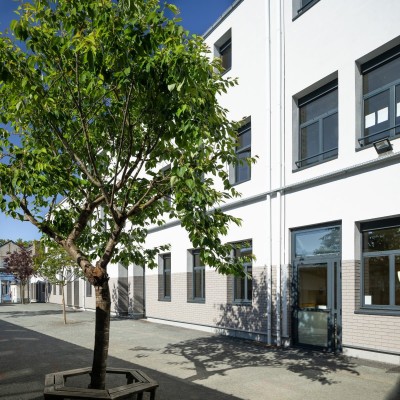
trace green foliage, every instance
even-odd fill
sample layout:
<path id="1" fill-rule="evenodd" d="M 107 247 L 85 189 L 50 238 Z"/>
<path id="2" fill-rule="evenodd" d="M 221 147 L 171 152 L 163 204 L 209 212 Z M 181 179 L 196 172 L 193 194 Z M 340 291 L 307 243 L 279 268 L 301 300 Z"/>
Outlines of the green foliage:
<path id="1" fill-rule="evenodd" d="M 144 248 L 149 225 L 160 225 L 168 218 L 178 218 L 188 232 L 194 247 L 202 247 L 204 261 L 225 273 L 242 273 L 241 263 L 231 257 L 232 247 L 222 243 L 230 223 L 239 224 L 240 220 L 222 212 L 219 207 L 227 200 L 238 195 L 229 182 L 227 165 L 236 163 L 237 124 L 227 120 L 227 111 L 218 104 L 217 98 L 235 84 L 235 80 L 222 78 L 219 60 L 210 60 L 210 54 L 201 37 L 192 36 L 177 24 L 178 19 L 165 17 L 164 7 L 176 14 L 177 10 L 173 5 L 160 5 L 158 0 L 34 0 L 19 7 L 19 20 L 11 23 L 12 38 L 0 34 L 0 120 L 11 129 L 0 129 L 0 156 L 8 161 L 0 164 L 0 209 L 15 218 L 30 220 L 45 234 L 62 246 L 90 277 L 84 263 L 98 259 L 104 269 L 111 260 L 155 267 L 155 255 L 169 244 L 152 250 Z M 168 193 L 174 197 L 171 206 L 161 199 Z M 19 135 L 21 145 L 13 144 L 12 135 Z M 161 172 L 165 165 L 171 165 L 168 174 Z"/>
<path id="2" fill-rule="evenodd" d="M 64 249 L 54 243 L 50 242 L 46 243 L 40 242 L 37 247 L 35 256 L 33 258 L 33 268 L 36 275 L 46 279 L 50 283 L 64 286 L 69 282 L 71 282 L 83 276 L 82 272 L 79 268 L 75 260 L 72 259 Z"/>

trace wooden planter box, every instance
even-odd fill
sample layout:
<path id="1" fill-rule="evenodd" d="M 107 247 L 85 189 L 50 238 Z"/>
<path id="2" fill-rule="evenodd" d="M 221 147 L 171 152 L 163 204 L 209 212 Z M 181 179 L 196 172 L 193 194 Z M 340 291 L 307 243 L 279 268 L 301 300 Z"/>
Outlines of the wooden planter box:
<path id="1" fill-rule="evenodd" d="M 143 393 L 149 392 L 151 400 L 155 400 L 155 393 L 158 386 L 158 383 L 147 376 L 146 374 L 139 370 L 119 368 L 106 368 L 106 374 L 124 374 L 126 378 L 127 384 L 102 390 L 96 389 L 89 389 L 65 385 L 69 378 L 81 375 L 90 375 L 91 368 L 81 368 L 72 370 L 49 374 L 46 375 L 45 380 L 44 399 L 48 400 L 53 399 L 62 399 L 66 398 L 71 399 L 133 399 L 136 394 L 138 400 L 143 399 Z"/>

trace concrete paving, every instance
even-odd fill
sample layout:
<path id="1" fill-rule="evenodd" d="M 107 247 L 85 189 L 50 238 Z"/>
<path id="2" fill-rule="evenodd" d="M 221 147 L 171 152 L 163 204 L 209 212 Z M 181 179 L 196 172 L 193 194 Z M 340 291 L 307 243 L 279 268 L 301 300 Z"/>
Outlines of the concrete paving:
<path id="1" fill-rule="evenodd" d="M 376 363 L 295 349 L 281 350 L 252 342 L 213 335 L 198 331 L 152 323 L 143 320 L 113 319 L 111 325 L 111 339 L 108 363 L 109 367 L 139 368 L 158 381 L 157 400 L 198 400 L 202 399 L 219 400 L 315 400 L 325 399 L 350 400 L 400 400 L 400 366 Z M 91 365 L 94 330 L 94 312 L 68 311 L 68 325 L 63 324 L 61 306 L 49 304 L 0 305 L 0 400 L 31 399 L 43 399 L 44 376 L 48 373 L 83 367 Z"/>

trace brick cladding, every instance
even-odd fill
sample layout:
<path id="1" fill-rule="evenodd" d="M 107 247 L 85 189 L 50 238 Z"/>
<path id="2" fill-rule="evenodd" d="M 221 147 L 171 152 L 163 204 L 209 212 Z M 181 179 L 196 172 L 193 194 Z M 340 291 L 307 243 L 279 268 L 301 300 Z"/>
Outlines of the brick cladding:
<path id="1" fill-rule="evenodd" d="M 171 302 L 158 301 L 158 275 L 146 277 L 146 315 L 150 317 L 223 328 L 231 328 L 246 331 L 267 333 L 267 291 L 265 273 L 265 267 L 253 267 L 253 300 L 251 305 L 239 305 L 232 302 L 233 296 L 230 282 L 233 282 L 230 278 L 213 271 L 206 271 L 205 303 L 199 303 L 188 301 L 187 284 L 187 273 L 172 274 L 171 281 Z"/>

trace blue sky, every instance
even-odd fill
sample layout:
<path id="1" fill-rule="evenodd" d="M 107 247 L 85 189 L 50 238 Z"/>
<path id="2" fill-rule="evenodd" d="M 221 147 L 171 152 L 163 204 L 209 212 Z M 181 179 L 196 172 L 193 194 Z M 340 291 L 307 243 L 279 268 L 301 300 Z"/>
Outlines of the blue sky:
<path id="1" fill-rule="evenodd" d="M 192 33 L 202 34 L 225 12 L 235 0 L 170 0 L 170 2 L 176 5 L 181 11 L 182 25 Z M 19 238 L 26 240 L 30 240 L 39 239 L 41 235 L 37 229 L 29 222 L 23 222 L 14 220 L 0 213 L 0 239 L 7 239 L 16 240 Z M 20 1 L 10 0 L 0 0 L 0 31 L 3 32 L 8 26 L 12 19 L 17 19 L 17 15 L 12 11 L 17 8 Z"/>

